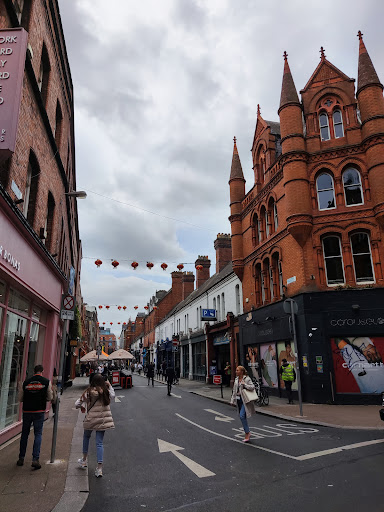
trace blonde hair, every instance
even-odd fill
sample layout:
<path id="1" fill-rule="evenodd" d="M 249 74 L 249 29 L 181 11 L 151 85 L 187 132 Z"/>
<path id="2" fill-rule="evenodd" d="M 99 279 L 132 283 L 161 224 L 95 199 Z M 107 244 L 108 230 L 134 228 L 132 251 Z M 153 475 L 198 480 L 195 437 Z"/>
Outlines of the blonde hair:
<path id="1" fill-rule="evenodd" d="M 247 375 L 247 372 L 244 366 L 239 365 L 236 369 L 240 369 L 241 373 L 242 371 L 243 376 Z"/>

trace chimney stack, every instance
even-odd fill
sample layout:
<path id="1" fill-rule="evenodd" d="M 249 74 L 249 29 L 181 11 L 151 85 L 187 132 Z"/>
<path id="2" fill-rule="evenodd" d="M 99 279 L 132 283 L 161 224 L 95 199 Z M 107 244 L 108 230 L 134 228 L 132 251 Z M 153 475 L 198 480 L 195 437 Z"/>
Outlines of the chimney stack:
<path id="1" fill-rule="evenodd" d="M 219 233 L 214 243 L 214 247 L 216 251 L 216 272 L 217 274 L 222 271 L 225 266 L 230 262 L 232 262 L 232 254 L 231 237 L 229 234 L 225 234 Z"/>
<path id="2" fill-rule="evenodd" d="M 172 299 L 173 305 L 175 305 L 182 301 L 183 291 L 183 286 L 182 279 L 183 273 L 180 271 L 175 271 L 171 273 L 172 279 Z"/>
<path id="3" fill-rule="evenodd" d="M 196 269 L 196 289 L 197 289 L 206 281 L 210 278 L 210 270 L 211 262 L 208 258 L 208 256 L 203 256 L 199 255 L 197 260 L 195 262 L 195 267 L 199 265 L 200 265 L 204 268 L 200 269 Z"/>
<path id="4" fill-rule="evenodd" d="M 182 282 L 182 300 L 186 299 L 194 290 L 194 285 L 195 277 L 193 273 L 194 272 L 185 272 L 183 273 Z"/>

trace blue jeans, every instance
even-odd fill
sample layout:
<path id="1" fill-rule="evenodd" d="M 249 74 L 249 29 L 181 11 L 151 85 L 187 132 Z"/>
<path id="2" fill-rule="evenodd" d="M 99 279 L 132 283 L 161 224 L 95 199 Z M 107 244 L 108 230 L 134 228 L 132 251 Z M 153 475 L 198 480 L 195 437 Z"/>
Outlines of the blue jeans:
<path id="1" fill-rule="evenodd" d="M 241 400 L 237 400 L 237 404 L 239 412 L 241 422 L 245 433 L 248 434 L 250 431 L 247 420 L 245 407 L 243 402 L 241 398 L 239 399 Z"/>
<path id="2" fill-rule="evenodd" d="M 44 419 L 44 412 L 39 412 L 33 413 L 27 412 L 29 413 L 23 413 L 23 421 L 21 437 L 20 441 L 20 445 L 19 458 L 23 458 L 25 457 L 29 435 L 32 424 L 34 428 L 34 441 L 32 455 L 33 460 L 39 459 L 42 439 L 42 435 Z"/>
<path id="3" fill-rule="evenodd" d="M 105 431 L 96 431 L 96 438 L 97 458 L 97 462 L 101 464 L 102 462 L 103 464 L 103 440 Z M 88 454 L 89 443 L 92 432 L 92 430 L 84 430 L 83 443 L 83 454 Z"/>

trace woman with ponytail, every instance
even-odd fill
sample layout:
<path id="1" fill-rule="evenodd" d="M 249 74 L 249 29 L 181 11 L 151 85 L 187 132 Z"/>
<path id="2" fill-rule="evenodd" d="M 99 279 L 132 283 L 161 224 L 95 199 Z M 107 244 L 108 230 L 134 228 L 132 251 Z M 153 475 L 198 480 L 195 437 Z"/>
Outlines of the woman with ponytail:
<path id="1" fill-rule="evenodd" d="M 95 477 L 102 477 L 103 453 L 103 441 L 105 431 L 114 427 L 110 406 L 110 400 L 116 396 L 114 390 L 108 381 L 105 381 L 101 374 L 95 374 L 90 385 L 76 402 L 76 408 L 81 408 L 81 411 L 86 414 L 83 424 L 84 425 L 83 448 L 83 457 L 78 460 L 80 467 L 84 469 L 88 467 L 87 458 L 90 439 L 93 429 L 96 433 L 97 460 L 98 464 L 95 470 Z"/>

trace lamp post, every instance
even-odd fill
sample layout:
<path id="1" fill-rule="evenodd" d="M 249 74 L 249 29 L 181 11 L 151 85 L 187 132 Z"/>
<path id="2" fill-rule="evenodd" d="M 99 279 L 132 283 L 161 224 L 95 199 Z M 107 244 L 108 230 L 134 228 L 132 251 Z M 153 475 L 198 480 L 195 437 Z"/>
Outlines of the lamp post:
<path id="1" fill-rule="evenodd" d="M 59 375 L 58 384 L 60 381 L 60 394 L 58 391 L 57 396 L 56 409 L 54 417 L 53 433 L 52 437 L 51 454 L 50 462 L 53 464 L 55 457 L 57 434 L 59 415 L 60 401 L 60 397 L 63 391 L 64 381 L 64 372 L 65 352 L 67 344 L 68 336 L 68 319 L 65 319 L 63 325 L 62 338 L 62 342 L 60 354 L 59 369 Z M 68 196 L 81 199 L 85 199 L 87 195 L 85 191 L 72 191 L 63 194 Z M 68 293 L 72 294 L 73 290 L 71 290 L 71 284 L 69 281 L 68 286 Z"/>

